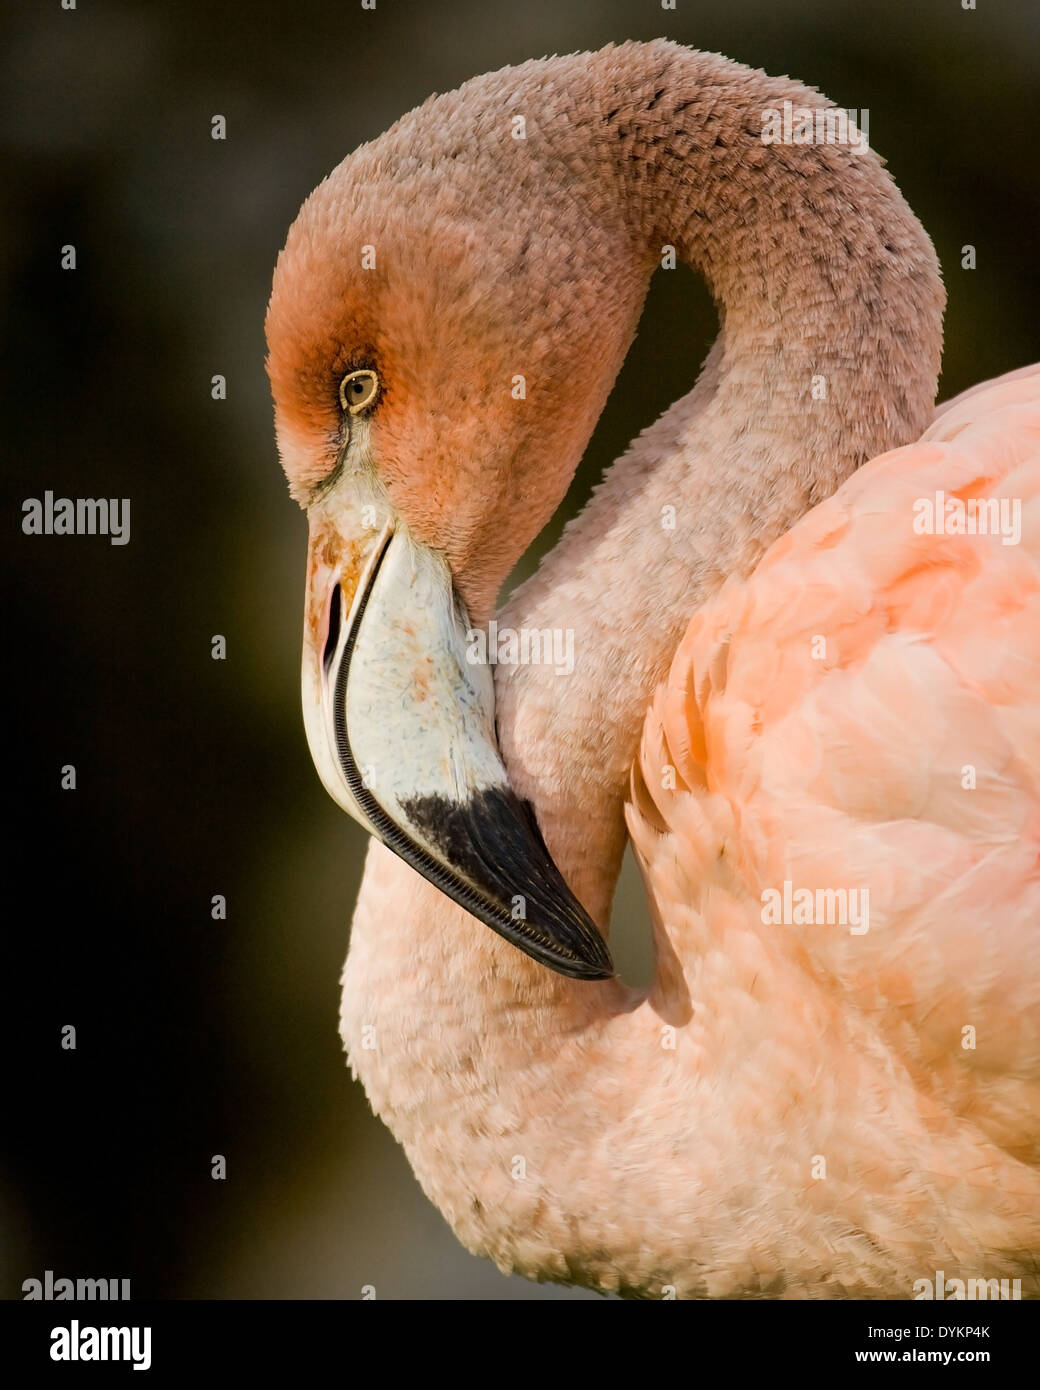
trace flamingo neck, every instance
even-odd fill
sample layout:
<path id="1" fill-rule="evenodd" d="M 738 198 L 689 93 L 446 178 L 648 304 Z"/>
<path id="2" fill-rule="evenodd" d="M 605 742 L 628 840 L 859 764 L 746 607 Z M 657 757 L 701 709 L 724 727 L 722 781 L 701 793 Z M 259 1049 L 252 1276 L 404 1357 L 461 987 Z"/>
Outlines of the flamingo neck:
<path id="1" fill-rule="evenodd" d="M 604 222 L 621 214 L 631 230 L 634 258 L 653 269 L 673 250 L 707 280 L 719 309 L 720 333 L 695 387 L 634 441 L 535 576 L 511 598 L 499 620 L 512 628 L 562 629 L 574 633 L 574 673 L 560 678 L 550 666 L 500 667 L 496 674 L 500 733 L 511 779 L 535 806 L 550 848 L 586 906 L 605 925 L 625 843 L 622 809 L 645 710 L 692 615 L 729 575 L 748 576 L 768 546 L 868 458 L 916 439 L 931 419 L 939 365 L 944 297 L 932 244 L 873 151 L 838 145 L 765 145 L 760 137 L 766 112 L 829 107 L 822 96 L 797 84 L 665 43 L 603 51 L 589 61 L 592 76 L 554 152 L 583 168 L 590 216 Z M 590 176 L 588 151 L 599 155 Z"/>

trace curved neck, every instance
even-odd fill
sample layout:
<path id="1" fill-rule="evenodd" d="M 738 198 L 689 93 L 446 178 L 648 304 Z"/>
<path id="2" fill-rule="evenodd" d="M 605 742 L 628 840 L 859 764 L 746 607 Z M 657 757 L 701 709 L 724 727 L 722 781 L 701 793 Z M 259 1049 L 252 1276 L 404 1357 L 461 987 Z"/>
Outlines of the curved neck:
<path id="1" fill-rule="evenodd" d="M 716 299 L 722 330 L 695 388 L 634 442 L 531 581 L 511 598 L 500 620 L 513 626 L 573 628 L 576 671 L 563 679 L 544 667 L 498 668 L 499 725 L 508 767 L 518 790 L 533 801 L 553 854 L 592 913 L 605 924 L 625 842 L 621 810 L 645 709 L 692 614 L 728 575 L 746 576 L 771 543 L 867 459 L 917 438 L 932 416 L 939 365 L 944 296 L 932 244 L 872 150 L 837 144 L 763 144 L 768 112 L 831 107 L 819 93 L 721 59 L 664 43 L 605 51 L 591 56 L 569 125 L 547 133 L 555 157 L 574 159 L 591 216 L 606 225 L 623 218 L 643 274 L 668 258 L 668 246 L 705 277 Z"/>

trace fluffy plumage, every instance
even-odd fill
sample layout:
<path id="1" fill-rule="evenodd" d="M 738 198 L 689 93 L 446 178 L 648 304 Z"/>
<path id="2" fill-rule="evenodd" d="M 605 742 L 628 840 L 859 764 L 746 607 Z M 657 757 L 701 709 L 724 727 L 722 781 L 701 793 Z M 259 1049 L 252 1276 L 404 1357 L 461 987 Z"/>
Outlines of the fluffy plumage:
<path id="1" fill-rule="evenodd" d="M 371 422 L 372 456 L 394 504 L 415 534 L 444 551 L 475 616 L 483 618 L 508 570 L 561 498 L 635 329 L 648 277 L 668 243 L 706 277 L 720 304 L 721 334 L 695 387 L 632 445 L 536 575 L 499 615 L 510 626 L 573 628 L 578 662 L 570 678 L 536 665 L 496 671 L 499 737 L 513 785 L 533 803 L 554 858 L 604 930 L 628 825 L 643 865 L 656 926 L 658 973 L 649 994 L 553 976 L 502 942 L 377 844 L 371 848 L 343 980 L 342 1032 L 355 1073 L 462 1241 L 510 1270 L 646 1296 L 907 1296 L 938 1268 L 976 1278 L 1028 1271 L 1040 1234 L 1036 1144 L 1038 732 L 1037 376 L 1003 379 L 932 419 L 943 297 L 932 246 L 875 155 L 831 146 L 763 146 L 764 107 L 829 104 L 808 88 L 662 42 L 524 64 L 432 100 L 347 160 L 310 198 L 280 260 L 269 317 L 270 365 L 284 463 L 300 496 L 323 475 L 336 442 L 336 376 L 359 350 L 376 355 L 388 397 Z M 913 533 L 913 503 L 936 492 L 1022 499 L 1022 543 Z M 802 887 L 870 887 L 870 931 L 763 923 L 761 892 L 788 879 Z M 379 272 L 360 271 L 360 246 L 375 243 Z M 513 373 L 526 375 L 527 399 L 510 396 Z"/>

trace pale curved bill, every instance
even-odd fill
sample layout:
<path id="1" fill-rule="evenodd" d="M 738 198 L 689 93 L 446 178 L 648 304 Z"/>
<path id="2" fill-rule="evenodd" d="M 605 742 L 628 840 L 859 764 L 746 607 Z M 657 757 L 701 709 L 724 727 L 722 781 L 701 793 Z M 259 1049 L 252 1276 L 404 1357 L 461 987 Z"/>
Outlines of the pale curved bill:
<path id="1" fill-rule="evenodd" d="M 466 910 L 539 962 L 564 975 L 586 980 L 610 977 L 614 971 L 605 941 L 566 883 L 547 850 L 530 806 L 511 789 L 494 733 L 494 685 L 489 667 L 467 663 L 465 649 L 466 617 L 444 558 L 413 540 L 402 527 L 387 527 L 373 542 L 354 594 L 347 594 L 334 573 L 328 591 L 328 634 L 323 651 L 305 654 L 304 708 L 309 746 L 323 782 L 336 801 L 397 854 Z"/>

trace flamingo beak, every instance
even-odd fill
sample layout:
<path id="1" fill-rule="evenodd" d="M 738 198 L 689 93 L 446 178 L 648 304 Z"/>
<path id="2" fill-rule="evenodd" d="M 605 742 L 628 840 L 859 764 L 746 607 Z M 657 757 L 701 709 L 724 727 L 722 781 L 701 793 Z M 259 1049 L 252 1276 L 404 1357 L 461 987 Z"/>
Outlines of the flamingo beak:
<path id="1" fill-rule="evenodd" d="M 345 507 L 319 504 L 312 508 L 303 669 L 303 705 L 308 744 L 322 782 L 337 804 L 444 893 L 515 946 L 554 971 L 578 979 L 603 979 L 615 973 L 605 942 L 548 853 L 531 807 L 511 788 L 495 735 L 494 686 L 490 668 L 467 661 L 467 617 L 444 558 L 414 540 L 396 517 L 378 529 L 357 526 Z"/>

